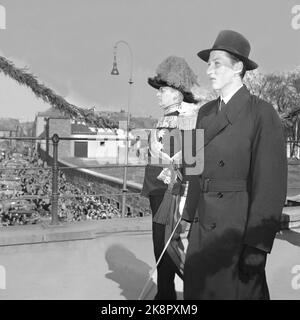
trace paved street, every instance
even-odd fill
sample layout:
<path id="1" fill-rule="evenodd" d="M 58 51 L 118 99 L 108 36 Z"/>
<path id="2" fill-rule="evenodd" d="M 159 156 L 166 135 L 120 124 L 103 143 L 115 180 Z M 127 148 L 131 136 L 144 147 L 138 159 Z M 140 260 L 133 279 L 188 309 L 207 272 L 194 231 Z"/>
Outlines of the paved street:
<path id="1" fill-rule="evenodd" d="M 153 250 L 150 230 L 131 231 L 129 227 L 123 232 L 115 228 L 115 232 L 110 232 L 106 229 L 105 232 L 99 232 L 96 238 L 83 240 L 41 243 L 0 247 L 0 265 L 4 266 L 6 271 L 6 289 L 0 289 L 0 299 L 88 299 L 107 300 L 111 299 L 124 300 L 137 299 L 145 283 L 154 264 Z M 300 299 L 300 230 L 285 232 L 276 239 L 272 254 L 269 258 L 267 268 L 267 274 L 272 299 Z M 147 299 L 152 299 L 155 293 L 155 279 L 150 281 Z M 182 281 L 177 277 L 176 284 L 179 299 L 182 298 Z M 103 228 L 112 228 L 111 221 L 107 225 L 103 224 Z M 133 224 L 139 222 L 129 219 L 126 223 Z M 23 231 L 23 240 L 25 236 Z"/>

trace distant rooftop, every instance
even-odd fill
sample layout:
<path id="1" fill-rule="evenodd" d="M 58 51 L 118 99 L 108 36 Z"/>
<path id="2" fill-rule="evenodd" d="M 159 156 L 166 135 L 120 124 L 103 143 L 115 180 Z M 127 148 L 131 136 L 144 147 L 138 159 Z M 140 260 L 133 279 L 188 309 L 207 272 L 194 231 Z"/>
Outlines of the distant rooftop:
<path id="1" fill-rule="evenodd" d="M 100 128 L 91 127 L 85 124 L 81 123 L 72 123 L 71 126 L 71 134 L 93 135 L 101 134 L 110 135 L 116 135 L 116 134 L 115 130 L 112 130 L 108 128 Z"/>
<path id="2" fill-rule="evenodd" d="M 96 133 L 97 132 L 93 132 L 88 126 L 82 124 L 76 123 L 72 123 L 71 126 L 71 134 L 88 134 L 95 135 Z"/>
<path id="3" fill-rule="evenodd" d="M 70 117 L 65 115 L 65 113 L 59 110 L 54 107 L 52 107 L 43 112 L 38 112 L 37 116 L 40 117 L 47 117 L 64 118 L 70 118 Z"/>
<path id="4" fill-rule="evenodd" d="M 16 131 L 19 126 L 20 125 L 18 120 L 9 118 L 1 118 L 0 121 L 0 131 Z"/>

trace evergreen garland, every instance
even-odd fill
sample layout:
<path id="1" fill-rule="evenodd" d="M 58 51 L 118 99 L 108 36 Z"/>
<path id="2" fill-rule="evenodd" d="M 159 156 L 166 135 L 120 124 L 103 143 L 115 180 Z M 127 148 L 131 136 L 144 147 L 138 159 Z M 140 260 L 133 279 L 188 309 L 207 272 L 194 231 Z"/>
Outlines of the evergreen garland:
<path id="1" fill-rule="evenodd" d="M 108 119 L 104 119 L 100 116 L 96 114 L 92 111 L 87 109 L 81 108 L 69 103 L 62 97 L 58 95 L 51 89 L 47 87 L 43 84 L 39 83 L 36 77 L 28 72 L 25 68 L 19 68 L 15 67 L 13 63 L 9 61 L 4 57 L 0 57 L 0 69 L 5 75 L 10 77 L 16 81 L 21 85 L 24 85 L 30 88 L 36 96 L 60 111 L 74 119 L 78 120 L 82 120 L 89 124 L 97 127 L 112 128 L 116 128 L 118 127 L 117 123 Z"/>

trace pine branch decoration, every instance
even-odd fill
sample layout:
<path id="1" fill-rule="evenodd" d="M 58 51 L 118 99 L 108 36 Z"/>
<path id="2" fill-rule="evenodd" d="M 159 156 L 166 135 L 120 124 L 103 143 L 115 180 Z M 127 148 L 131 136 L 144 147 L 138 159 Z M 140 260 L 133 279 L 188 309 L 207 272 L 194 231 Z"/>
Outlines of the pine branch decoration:
<path id="1" fill-rule="evenodd" d="M 69 103 L 62 97 L 56 94 L 53 90 L 38 82 L 37 78 L 33 75 L 27 71 L 27 68 L 19 68 L 15 67 L 13 63 L 3 57 L 0 57 L 0 69 L 5 75 L 10 77 L 16 81 L 21 85 L 24 85 L 31 89 L 36 96 L 60 111 L 69 116 L 73 119 L 83 119 L 87 123 L 95 125 L 95 124 L 100 123 L 99 118 L 102 118 L 95 114 L 87 116 L 84 108 L 81 108 Z M 107 119 L 108 123 L 113 127 L 117 127 L 115 123 L 112 122 Z"/>

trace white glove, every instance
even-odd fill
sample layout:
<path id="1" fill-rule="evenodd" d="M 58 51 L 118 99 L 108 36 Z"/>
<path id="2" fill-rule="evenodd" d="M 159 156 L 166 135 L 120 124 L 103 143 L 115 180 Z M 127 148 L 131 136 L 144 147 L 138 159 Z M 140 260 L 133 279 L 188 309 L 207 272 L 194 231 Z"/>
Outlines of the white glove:
<path id="1" fill-rule="evenodd" d="M 162 159 L 164 164 L 170 164 L 172 161 L 169 155 L 166 153 L 162 151 L 163 147 L 163 144 L 157 140 L 156 135 L 151 133 L 150 136 L 150 152 L 151 156 L 156 158 L 160 158 Z"/>
<path id="2" fill-rule="evenodd" d="M 182 151 L 180 151 L 176 153 L 171 159 L 172 163 L 176 165 L 178 165 L 182 164 Z"/>

